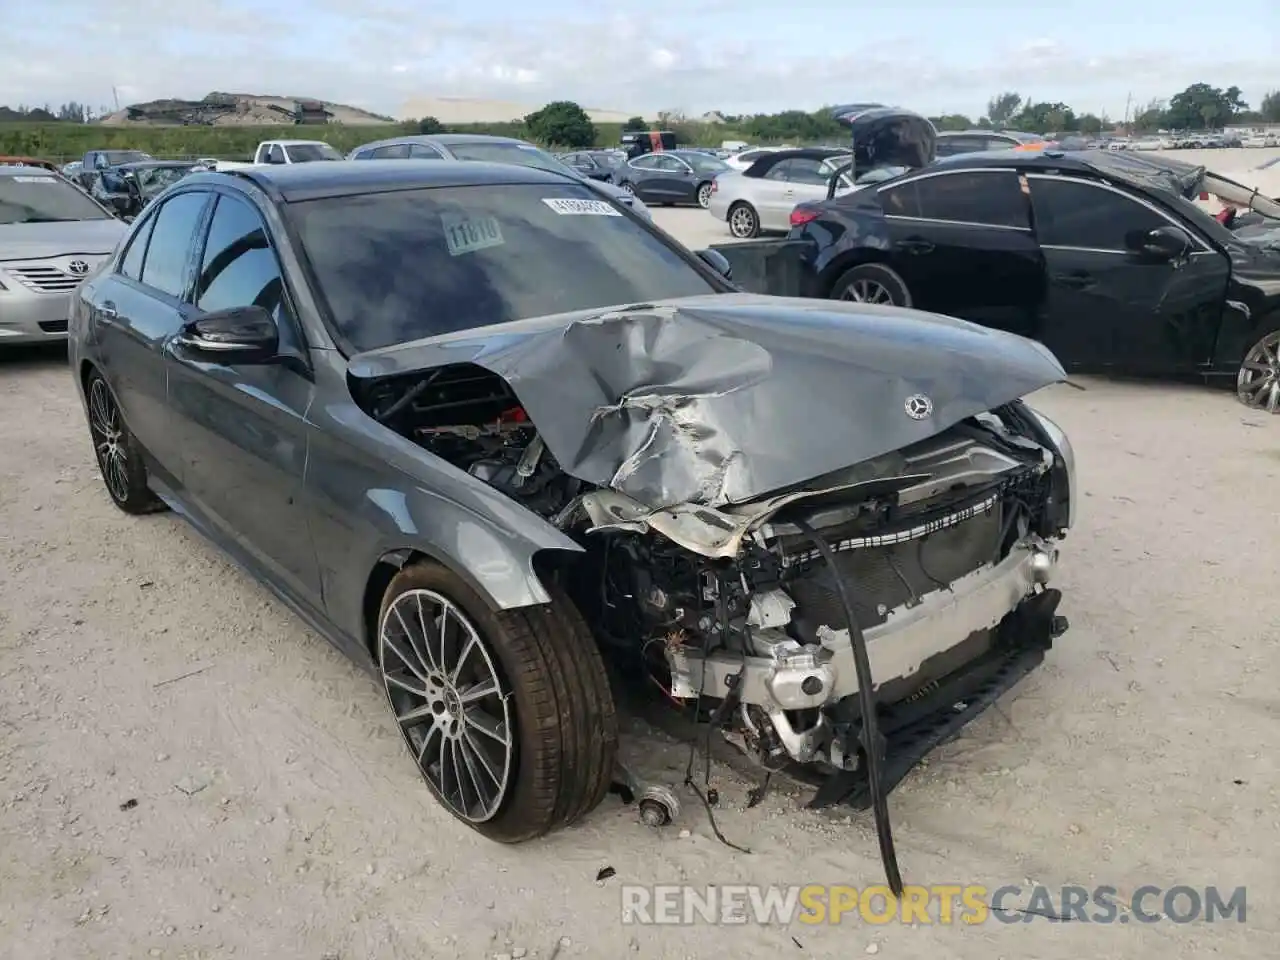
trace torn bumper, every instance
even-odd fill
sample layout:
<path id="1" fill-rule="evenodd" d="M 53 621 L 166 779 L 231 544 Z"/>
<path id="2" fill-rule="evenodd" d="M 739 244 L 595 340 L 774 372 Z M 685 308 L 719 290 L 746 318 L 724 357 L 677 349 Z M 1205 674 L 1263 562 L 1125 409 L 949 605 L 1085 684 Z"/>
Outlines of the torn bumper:
<path id="1" fill-rule="evenodd" d="M 1030 537 L 1018 544 L 999 564 L 983 567 L 925 596 L 916 605 L 897 608 L 882 624 L 864 630 L 874 687 L 878 688 L 917 675 L 923 663 L 960 645 L 976 633 L 996 627 L 1048 583 L 1057 564 L 1057 549 L 1038 538 Z M 822 648 L 807 647 L 805 653 L 786 660 L 718 651 L 705 659 L 701 652 L 687 645 L 670 646 L 666 654 L 672 675 L 672 695 L 692 699 L 700 693 L 721 698 L 736 683 L 743 703 L 757 705 L 769 711 L 806 709 L 830 705 L 857 694 L 858 682 L 846 631 L 830 632 Z"/>

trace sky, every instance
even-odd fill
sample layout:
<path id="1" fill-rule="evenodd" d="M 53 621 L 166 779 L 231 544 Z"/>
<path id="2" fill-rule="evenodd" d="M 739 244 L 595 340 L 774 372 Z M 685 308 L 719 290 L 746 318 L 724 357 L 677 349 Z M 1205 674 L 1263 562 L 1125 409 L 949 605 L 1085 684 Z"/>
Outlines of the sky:
<path id="1" fill-rule="evenodd" d="M 444 0 L 122 0 L 42 0 L 6 12 L 0 32 L 0 106 L 82 103 L 111 106 L 167 97 L 198 98 L 213 90 L 320 98 L 400 117 L 407 100 L 425 97 L 478 97 L 532 105 L 568 98 L 588 107 L 651 115 L 660 111 L 748 113 L 810 108 L 840 102 L 879 101 L 931 114 L 981 115 L 989 98 L 1004 89 L 1121 119 L 1130 97 L 1135 105 L 1170 96 L 1194 82 L 1239 86 L 1252 107 L 1280 83 L 1280 0 L 1234 0 L 1227 8 L 1182 0 L 1067 0 L 1040 4 L 1002 0 L 900 0 L 876 4 L 811 0 L 653 0 L 614 5 L 593 0 Z"/>

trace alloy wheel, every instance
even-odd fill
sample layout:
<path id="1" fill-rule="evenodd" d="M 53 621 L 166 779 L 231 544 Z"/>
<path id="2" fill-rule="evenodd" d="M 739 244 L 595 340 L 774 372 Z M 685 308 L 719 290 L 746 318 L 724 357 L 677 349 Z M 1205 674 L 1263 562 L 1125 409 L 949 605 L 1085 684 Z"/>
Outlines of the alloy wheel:
<path id="1" fill-rule="evenodd" d="M 513 783 L 514 745 L 510 691 L 505 689 L 490 650 L 462 609 L 432 590 L 414 589 L 402 593 L 391 603 L 381 624 L 379 659 L 384 686 L 406 743 L 436 796 L 462 819 L 474 823 L 486 822 L 498 813 Z"/>
<path id="2" fill-rule="evenodd" d="M 621 184 L 621 189 L 628 194 L 633 195 L 635 194 L 635 189 L 633 185 L 629 182 L 625 182 Z"/>
<path id="3" fill-rule="evenodd" d="M 889 289 L 879 282 L 871 279 L 860 278 L 853 281 L 843 292 L 840 298 L 841 300 L 874 304 L 893 305 L 895 301 Z"/>
<path id="4" fill-rule="evenodd" d="M 755 216 L 749 208 L 739 207 L 731 212 L 729 221 L 731 232 L 735 237 L 748 238 L 755 232 Z"/>
<path id="5" fill-rule="evenodd" d="M 1275 331 L 1265 336 L 1249 350 L 1242 363 L 1237 376 L 1237 398 L 1248 406 L 1263 409 L 1270 413 L 1276 413 L 1280 408 L 1280 331 Z"/>
<path id="6" fill-rule="evenodd" d="M 118 501 L 129 500 L 128 455 L 120 411 L 104 379 L 96 378 L 91 381 L 88 401 L 90 430 L 101 473 L 111 495 Z"/>
<path id="7" fill-rule="evenodd" d="M 709 207 L 711 192 L 711 188 L 710 184 L 704 184 L 697 190 L 697 201 L 700 207 L 705 209 Z"/>

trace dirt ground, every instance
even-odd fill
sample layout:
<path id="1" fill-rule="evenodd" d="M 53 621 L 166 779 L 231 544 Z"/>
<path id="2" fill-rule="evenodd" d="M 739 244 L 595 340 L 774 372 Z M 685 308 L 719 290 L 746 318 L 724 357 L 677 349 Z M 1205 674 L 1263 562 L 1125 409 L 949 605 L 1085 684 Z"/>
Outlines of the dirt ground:
<path id="1" fill-rule="evenodd" d="M 13 958 L 466 958 L 795 958 L 860 955 L 958 960 L 1269 956 L 1275 945 L 1280 839 L 1280 696 L 1276 691 L 1278 422 L 1238 406 L 1227 391 L 1082 379 L 1083 390 L 1055 386 L 1033 399 L 1072 434 L 1083 488 L 1077 528 L 1063 545 L 1060 585 L 1072 626 L 1044 665 L 906 781 L 890 799 L 904 876 L 915 883 L 1109 884 L 1127 893 L 1143 885 L 1248 886 L 1247 924 L 988 923 L 980 927 L 865 926 L 850 918 L 840 927 L 624 927 L 619 883 L 880 883 L 882 875 L 867 815 L 805 812 L 783 791 L 746 810 L 747 782 L 717 767 L 721 829 L 750 855 L 720 845 L 692 796 L 676 825 L 654 832 L 613 797 L 577 828 L 515 849 L 484 842 L 436 807 L 411 767 L 377 686 L 172 515 L 133 519 L 114 510 L 101 486 L 68 372 L 58 351 L 0 356 L 0 958 Z M 680 783 L 686 747 L 641 731 L 626 742 L 646 773 Z"/>

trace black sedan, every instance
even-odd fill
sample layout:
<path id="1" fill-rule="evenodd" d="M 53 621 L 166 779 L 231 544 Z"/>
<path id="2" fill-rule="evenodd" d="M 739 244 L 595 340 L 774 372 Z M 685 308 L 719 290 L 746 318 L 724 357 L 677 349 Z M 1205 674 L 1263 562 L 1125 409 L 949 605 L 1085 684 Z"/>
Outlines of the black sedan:
<path id="1" fill-rule="evenodd" d="M 1069 153 L 1050 150 L 1037 153 L 1010 151 L 959 156 L 838 198 L 799 204 L 791 214 L 791 240 L 802 242 L 803 295 L 910 307 L 951 315 L 1041 340 L 1070 370 L 1165 373 L 1192 372 L 1236 377 L 1240 400 L 1276 412 L 1280 405 L 1280 251 L 1245 241 L 1190 200 L 1203 191 L 1235 199 L 1265 217 L 1280 217 L 1280 207 L 1200 168 L 1169 159 L 1100 151 Z"/>
<path id="2" fill-rule="evenodd" d="M 710 204 L 712 183 L 717 175 L 731 169 L 725 162 L 702 152 L 690 150 L 670 150 L 642 155 L 628 161 L 614 171 L 614 182 L 646 203 L 663 204 L 691 204 L 706 208 Z"/>
<path id="3" fill-rule="evenodd" d="M 523 841 L 581 818 L 601 801 L 615 776 L 618 725 L 603 650 L 620 680 L 668 702 L 715 705 L 722 723 L 766 764 L 802 763 L 821 776 L 829 802 L 870 794 L 883 824 L 883 793 L 936 741 L 952 734 L 1036 665 L 1066 624 L 1050 581 L 1076 491 L 1073 453 L 1062 431 L 1019 399 L 1066 376 L 1043 346 L 942 316 L 889 325 L 873 309 L 738 294 L 724 277 L 724 258 L 693 253 L 575 176 L 501 163 L 394 160 L 303 164 L 190 175 L 147 207 L 104 268 L 77 289 L 69 353 L 107 493 L 125 513 L 173 507 L 378 679 L 427 787 L 452 814 L 496 841 Z M 618 772 L 644 805 L 671 795 Z M 897 765 L 880 769 L 885 741 Z M 859 760 L 862 741 L 883 745 Z"/>
<path id="4" fill-rule="evenodd" d="M 612 182 L 615 171 L 625 164 L 627 159 L 626 154 L 620 150 L 592 150 L 560 154 L 559 159 L 590 179 L 606 182 Z"/>

